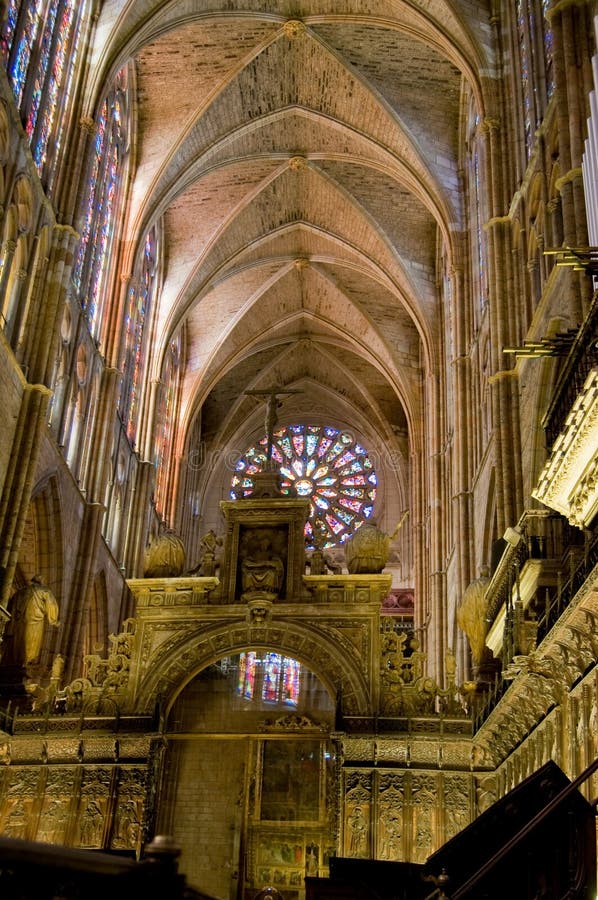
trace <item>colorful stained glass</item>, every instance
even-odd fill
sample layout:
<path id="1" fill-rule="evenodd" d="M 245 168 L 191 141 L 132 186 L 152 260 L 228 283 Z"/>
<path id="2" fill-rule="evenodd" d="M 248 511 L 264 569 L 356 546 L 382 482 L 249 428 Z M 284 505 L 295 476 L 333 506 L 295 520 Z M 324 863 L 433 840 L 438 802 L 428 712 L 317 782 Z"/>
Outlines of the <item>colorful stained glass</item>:
<path id="1" fill-rule="evenodd" d="M 310 517 L 305 529 L 305 536 L 308 547 L 331 547 L 346 540 L 366 519 L 372 516 L 377 486 L 377 478 L 372 462 L 363 446 L 355 441 L 352 435 L 327 426 L 304 425 L 292 425 L 274 432 L 272 458 L 286 463 L 280 466 L 283 493 L 310 499 Z M 250 448 L 237 462 L 231 484 L 231 499 L 239 499 L 250 496 L 254 490 L 250 475 L 263 470 L 266 460 L 267 440 L 265 436 L 256 446 Z"/>
<path id="2" fill-rule="evenodd" d="M 52 179 L 52 172 L 44 171 L 50 142 L 53 149 L 52 159 L 56 159 L 61 140 L 63 120 L 59 120 L 58 108 L 64 109 L 68 98 L 71 77 L 77 52 L 78 31 L 85 3 L 74 0 L 27 0 L 21 3 L 10 0 L 2 33 L 2 51 L 8 76 L 29 142 L 36 167 L 48 188 Z"/>
<path id="3" fill-rule="evenodd" d="M 105 262 L 113 234 L 118 189 L 122 174 L 125 137 L 123 126 L 122 93 L 118 85 L 124 79 L 122 71 L 117 78 L 117 85 L 104 101 L 98 116 L 94 150 L 89 171 L 87 193 L 82 216 L 83 221 L 79 228 L 81 236 L 73 272 L 73 282 L 81 303 L 88 316 L 91 331 L 96 338 L 100 337 L 101 322 L 100 307 L 100 296 L 106 272 Z"/>
<path id="4" fill-rule="evenodd" d="M 2 29 L 1 45 L 3 58 L 6 63 L 14 38 L 19 10 L 21 5 L 19 0 L 8 0 L 6 7 L 4 27 Z"/>
<path id="5" fill-rule="evenodd" d="M 135 441 L 136 436 L 141 380 L 144 361 L 144 347 L 145 325 L 153 291 L 156 261 L 156 245 L 155 230 L 151 229 L 146 236 L 141 263 L 141 273 L 129 291 L 129 301 L 125 321 L 125 335 L 122 366 L 123 378 L 119 409 L 122 418 L 126 423 L 127 436 L 131 442 Z"/>
<path id="6" fill-rule="evenodd" d="M 533 148 L 535 132 L 541 121 L 544 113 L 543 103 L 550 98 L 554 90 L 553 63 L 553 37 L 549 22 L 546 16 L 550 4 L 548 0 L 542 0 L 540 5 L 537 0 L 517 0 L 517 26 L 518 32 L 525 143 L 528 160 Z M 538 84 L 543 74 L 546 87 L 545 99 L 538 91 Z"/>
<path id="7" fill-rule="evenodd" d="M 40 26 L 42 15 L 43 0 L 31 0 L 21 13 L 23 22 L 17 42 L 12 54 L 12 58 L 9 68 L 9 78 L 17 104 L 20 108 L 22 102 L 31 56 Z"/>
<path id="8" fill-rule="evenodd" d="M 257 664 L 257 656 L 255 652 L 241 653 L 239 662 L 238 693 L 246 699 L 253 699 Z"/>
<path id="9" fill-rule="evenodd" d="M 30 108 L 26 128 L 32 139 L 32 152 L 35 163 L 40 173 L 45 165 L 50 137 L 54 136 L 54 156 L 60 144 L 62 129 L 54 127 L 60 94 L 65 95 L 76 56 L 77 40 L 73 35 L 75 21 L 74 4 L 69 0 L 62 8 L 59 24 L 55 31 L 51 64 L 48 70 L 44 72 L 45 81 L 43 102 L 37 123 L 37 128 L 34 135 L 35 117 Z M 71 52 L 69 57 L 69 47 Z"/>
<path id="10" fill-rule="evenodd" d="M 38 61 L 34 78 L 32 96 L 27 115 L 25 126 L 26 133 L 30 139 L 34 130 L 46 76 L 50 60 L 55 26 L 59 0 L 52 0 L 48 8 L 45 25 L 41 32 Z"/>
<path id="11" fill-rule="evenodd" d="M 170 344 L 162 372 L 162 390 L 156 416 L 156 434 L 154 448 L 154 459 L 156 467 L 156 479 L 154 493 L 156 508 L 159 512 L 164 513 L 166 498 L 166 491 L 171 464 L 173 441 L 173 434 L 179 378 L 179 363 L 181 351 L 181 338 L 179 334 Z"/>
<path id="12" fill-rule="evenodd" d="M 301 664 L 293 659 L 287 658 L 273 651 L 260 655 L 253 651 L 240 654 L 237 683 L 237 694 L 244 699 L 251 700 L 258 698 L 268 703 L 283 703 L 295 706 L 299 701 Z"/>
<path id="13" fill-rule="evenodd" d="M 296 705 L 299 699 L 300 665 L 296 660 L 286 659 L 283 671 L 283 701 L 290 704 Z"/>
<path id="14" fill-rule="evenodd" d="M 542 0 L 542 23 L 543 31 L 544 53 L 545 72 L 546 82 L 547 97 L 550 98 L 554 91 L 553 56 L 553 35 L 547 15 L 548 10 L 551 0 Z"/>
<path id="15" fill-rule="evenodd" d="M 279 654 L 271 652 L 266 655 L 263 665 L 262 698 L 268 701 L 276 701 L 278 698 L 279 688 L 281 681 L 281 658 Z"/>

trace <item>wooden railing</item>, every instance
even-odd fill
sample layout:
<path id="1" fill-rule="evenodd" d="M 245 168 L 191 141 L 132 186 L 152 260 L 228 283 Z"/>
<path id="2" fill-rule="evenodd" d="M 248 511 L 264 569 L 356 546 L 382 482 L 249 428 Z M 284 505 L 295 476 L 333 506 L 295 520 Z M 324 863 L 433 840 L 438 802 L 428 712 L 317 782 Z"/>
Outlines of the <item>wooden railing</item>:
<path id="1" fill-rule="evenodd" d="M 14 838 L 0 837 L 0 897 L 4 900 L 82 900 L 130 900 L 135 897 L 141 900 L 214 900 L 189 886 L 184 876 L 178 873 L 177 859 L 180 851 L 168 837 L 161 836 L 154 839 L 145 849 L 144 857 L 139 861 L 108 854 L 22 840 Z"/>
<path id="2" fill-rule="evenodd" d="M 558 436 L 564 428 L 566 419 L 592 368 L 598 366 L 598 290 L 594 295 L 591 308 L 573 344 L 559 376 L 554 395 L 543 421 L 546 436 L 547 450 L 551 449 Z"/>
<path id="3" fill-rule="evenodd" d="M 452 893 L 444 894 L 444 888 L 450 884 L 450 873 L 441 873 L 442 883 L 437 891 L 430 895 L 441 900 L 464 900 L 468 898 L 474 900 L 484 895 L 479 892 L 481 883 L 506 864 L 508 858 L 554 813 L 598 770 L 598 758 L 576 778 L 568 784 L 548 802 L 544 808 L 539 812 L 472 875 Z M 595 873 L 592 882 L 587 888 L 587 900 L 592 900 L 595 893 Z M 567 893 L 567 897 L 583 897 L 581 893 Z M 595 858 L 587 862 L 592 865 L 595 872 Z M 556 897 L 556 893 L 547 895 Z M 514 880 L 518 876 L 514 872 Z"/>

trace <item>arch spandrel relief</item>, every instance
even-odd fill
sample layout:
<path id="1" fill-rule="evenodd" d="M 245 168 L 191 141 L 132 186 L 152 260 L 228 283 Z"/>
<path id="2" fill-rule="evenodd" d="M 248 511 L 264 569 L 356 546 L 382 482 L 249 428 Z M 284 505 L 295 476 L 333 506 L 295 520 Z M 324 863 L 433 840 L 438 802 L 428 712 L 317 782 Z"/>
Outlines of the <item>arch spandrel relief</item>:
<path id="1" fill-rule="evenodd" d="M 228 617 L 220 622 L 193 622 L 193 636 L 189 634 L 189 621 L 177 623 L 175 633 L 171 623 L 157 621 L 148 626 L 147 640 L 152 641 L 150 635 L 156 629 L 170 632 L 170 636 L 159 645 L 156 657 L 148 656 L 143 672 L 138 672 L 139 680 L 132 690 L 131 701 L 136 711 L 150 709 L 159 696 L 167 708 L 176 696 L 195 674 L 224 656 L 253 647 L 271 647 L 304 663 L 321 679 L 333 697 L 341 697 L 343 711 L 349 715 L 372 715 L 374 699 L 368 678 L 356 669 L 357 650 L 329 620 L 316 627 L 293 621 L 254 622 L 241 619 L 236 623 Z M 362 627 L 372 632 L 378 623 L 363 621 Z"/>
<path id="2" fill-rule="evenodd" d="M 152 709 L 158 698 L 166 708 L 186 683 L 202 669 L 226 655 L 253 647 L 270 647 L 304 662 L 327 686 L 332 696 L 338 698 L 345 714 L 363 716 L 374 714 L 378 696 L 380 611 L 383 599 L 391 588 L 391 575 L 306 575 L 305 524 L 310 507 L 304 499 L 260 496 L 237 501 L 222 501 L 221 509 L 226 525 L 218 577 L 178 577 L 130 580 L 129 586 L 136 600 L 136 635 L 128 691 L 129 703 L 136 711 Z"/>

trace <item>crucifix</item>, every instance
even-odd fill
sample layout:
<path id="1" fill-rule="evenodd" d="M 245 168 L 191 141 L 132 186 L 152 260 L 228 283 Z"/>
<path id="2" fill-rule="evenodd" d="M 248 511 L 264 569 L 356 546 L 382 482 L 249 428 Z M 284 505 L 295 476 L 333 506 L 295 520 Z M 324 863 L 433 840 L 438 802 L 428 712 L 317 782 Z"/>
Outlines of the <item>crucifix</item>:
<path id="1" fill-rule="evenodd" d="M 287 389 L 280 387 L 271 387 L 273 388 L 262 390 L 249 390 L 245 391 L 245 395 L 258 396 L 262 396 L 266 398 L 266 409 L 265 424 L 267 440 L 267 461 L 270 462 L 272 457 L 273 433 L 278 420 L 278 415 L 277 410 L 283 404 L 279 397 L 287 395 L 302 393 L 302 390 Z"/>

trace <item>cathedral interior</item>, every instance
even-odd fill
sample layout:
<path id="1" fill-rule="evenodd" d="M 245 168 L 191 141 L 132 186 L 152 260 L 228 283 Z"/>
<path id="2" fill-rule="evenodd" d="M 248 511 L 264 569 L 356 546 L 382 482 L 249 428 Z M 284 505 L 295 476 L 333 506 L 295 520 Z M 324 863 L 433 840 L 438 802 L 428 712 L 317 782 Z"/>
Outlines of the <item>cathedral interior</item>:
<path id="1" fill-rule="evenodd" d="M 0 838 L 139 860 L 157 835 L 177 846 L 179 871 L 201 896 L 222 900 L 359 896 L 324 892 L 338 863 L 429 865 L 505 798 L 552 765 L 590 812 L 592 847 L 577 865 L 542 861 L 512 898 L 595 898 L 598 687 L 598 2 L 592 0 L 6 0 L 1 11 L 0 128 Z M 486 859 L 478 845 L 472 871 Z"/>

